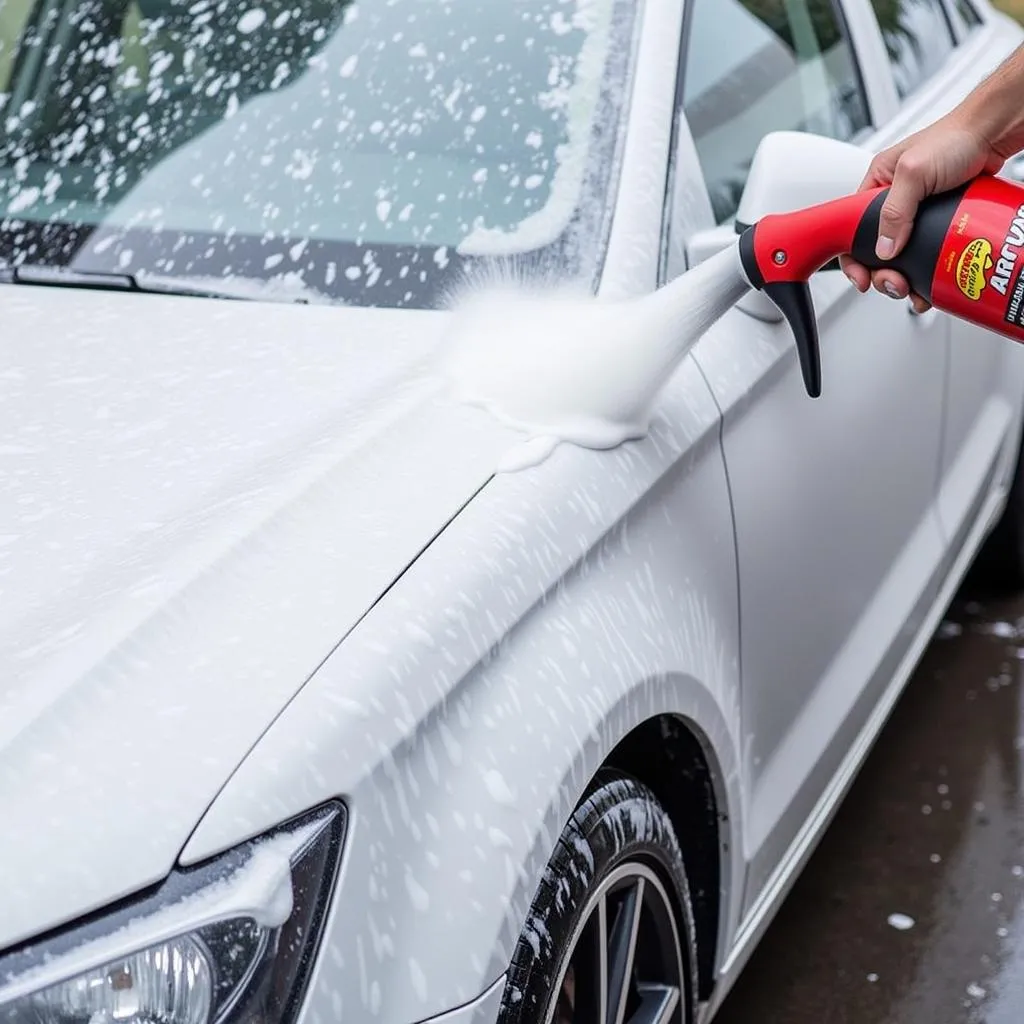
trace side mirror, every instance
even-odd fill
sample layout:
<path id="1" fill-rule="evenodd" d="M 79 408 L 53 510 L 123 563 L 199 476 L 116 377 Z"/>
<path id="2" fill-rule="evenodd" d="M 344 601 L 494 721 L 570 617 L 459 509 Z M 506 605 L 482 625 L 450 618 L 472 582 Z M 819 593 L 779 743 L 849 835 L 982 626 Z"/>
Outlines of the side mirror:
<path id="1" fill-rule="evenodd" d="M 856 190 L 867 171 L 872 157 L 870 153 L 855 145 L 810 133 L 791 131 L 777 131 L 765 135 L 755 152 L 734 222 L 696 233 L 687 244 L 688 267 L 695 267 L 734 241 L 736 235 L 768 214 L 784 213 L 840 198 Z M 737 303 L 737 307 L 753 317 L 769 322 L 781 322 L 783 314 L 763 293 L 750 292 Z"/>
<path id="2" fill-rule="evenodd" d="M 867 172 L 872 157 L 870 153 L 856 145 L 802 132 L 781 131 L 770 133 L 763 138 L 755 153 L 736 216 L 738 229 L 754 224 L 767 214 L 786 213 L 840 198 L 856 190 Z"/>

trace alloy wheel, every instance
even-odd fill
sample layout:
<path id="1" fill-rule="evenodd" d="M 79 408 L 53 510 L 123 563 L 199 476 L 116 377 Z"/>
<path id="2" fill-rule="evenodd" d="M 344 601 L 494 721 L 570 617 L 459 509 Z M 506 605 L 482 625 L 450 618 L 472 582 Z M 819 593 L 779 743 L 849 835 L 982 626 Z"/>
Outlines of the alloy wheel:
<path id="1" fill-rule="evenodd" d="M 657 875 L 645 863 L 629 862 L 616 866 L 593 893 L 571 939 L 570 950 L 556 988 L 557 997 L 548 1014 L 547 1024 L 685 1024 L 685 963 L 672 902 Z"/>

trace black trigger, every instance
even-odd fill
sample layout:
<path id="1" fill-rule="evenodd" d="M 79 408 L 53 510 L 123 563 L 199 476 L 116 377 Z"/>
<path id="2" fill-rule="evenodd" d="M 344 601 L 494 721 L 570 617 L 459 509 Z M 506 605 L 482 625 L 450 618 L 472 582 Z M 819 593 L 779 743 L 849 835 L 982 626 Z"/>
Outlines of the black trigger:
<path id="1" fill-rule="evenodd" d="M 776 282 L 765 284 L 762 290 L 780 310 L 788 322 L 795 338 L 804 385 L 808 395 L 813 398 L 821 397 L 821 368 L 818 332 L 809 285 L 805 282 Z"/>

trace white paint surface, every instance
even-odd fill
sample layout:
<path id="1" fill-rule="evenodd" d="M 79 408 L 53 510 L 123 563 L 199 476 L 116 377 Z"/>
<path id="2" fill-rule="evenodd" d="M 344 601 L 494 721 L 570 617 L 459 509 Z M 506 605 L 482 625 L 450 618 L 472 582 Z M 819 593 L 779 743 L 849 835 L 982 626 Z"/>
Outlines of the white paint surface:
<path id="1" fill-rule="evenodd" d="M 29 287 L 1 287 L 0 291 L 2 411 L 0 541 L 0 818 L 18 843 L 0 843 L 0 874 L 20 881 L 0 894 L 0 948 L 99 908 L 164 877 L 203 812 L 245 755 L 333 647 L 486 479 L 514 436 L 482 412 L 439 400 L 437 382 L 426 379 L 445 314 L 195 299 Z M 117 793 L 118 814 L 109 815 L 111 793 Z"/>

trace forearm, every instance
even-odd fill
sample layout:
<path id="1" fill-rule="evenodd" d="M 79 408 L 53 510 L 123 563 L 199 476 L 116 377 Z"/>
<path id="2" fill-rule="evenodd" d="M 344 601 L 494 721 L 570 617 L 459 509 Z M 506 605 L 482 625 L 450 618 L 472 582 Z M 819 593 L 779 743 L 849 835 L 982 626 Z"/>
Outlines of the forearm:
<path id="1" fill-rule="evenodd" d="M 987 143 L 1005 159 L 1024 149 L 1024 44 L 1015 50 L 1001 65 L 969 94 L 954 112 L 964 125 L 982 136 Z"/>

